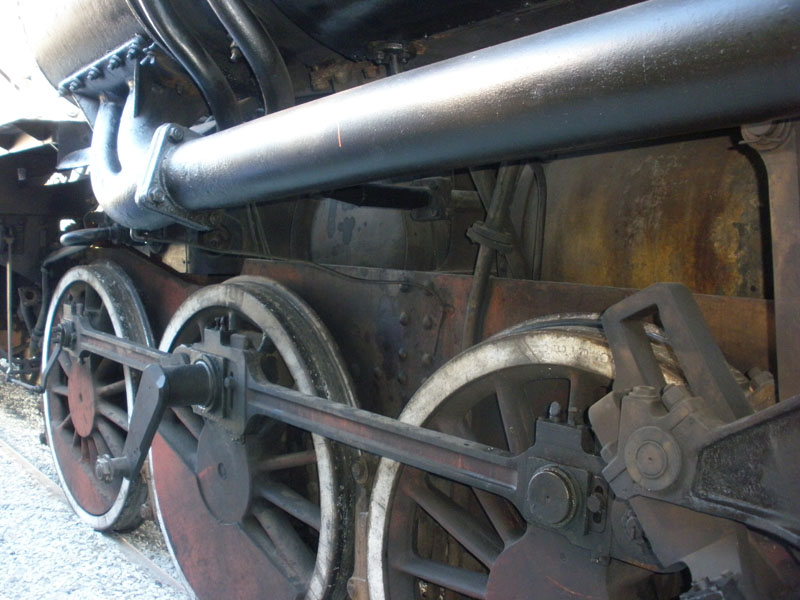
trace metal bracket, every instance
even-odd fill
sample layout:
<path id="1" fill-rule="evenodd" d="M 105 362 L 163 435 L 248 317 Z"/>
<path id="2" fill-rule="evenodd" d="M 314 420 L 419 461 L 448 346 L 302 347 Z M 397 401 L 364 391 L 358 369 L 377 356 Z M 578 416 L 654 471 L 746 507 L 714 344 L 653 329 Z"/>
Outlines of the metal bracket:
<path id="1" fill-rule="evenodd" d="M 666 339 L 674 352 L 693 394 L 703 398 L 708 409 L 724 423 L 753 414 L 742 389 L 736 381 L 703 316 L 689 289 L 685 285 L 674 283 L 657 283 L 608 308 L 602 316 L 602 322 L 613 356 L 615 367 L 614 392 L 624 393 L 637 386 L 649 386 L 661 391 L 665 383 L 661 370 L 644 327 L 646 317 L 657 315 L 663 326 Z"/>
<path id="2" fill-rule="evenodd" d="M 190 212 L 176 202 L 168 190 L 163 174 L 162 166 L 177 145 L 188 139 L 193 139 L 201 136 L 187 128 L 176 124 L 167 123 L 159 127 L 154 134 L 148 153 L 146 168 L 136 190 L 135 201 L 138 206 L 168 217 L 172 220 L 192 229 L 203 231 L 207 231 L 213 228 L 204 213 Z"/>

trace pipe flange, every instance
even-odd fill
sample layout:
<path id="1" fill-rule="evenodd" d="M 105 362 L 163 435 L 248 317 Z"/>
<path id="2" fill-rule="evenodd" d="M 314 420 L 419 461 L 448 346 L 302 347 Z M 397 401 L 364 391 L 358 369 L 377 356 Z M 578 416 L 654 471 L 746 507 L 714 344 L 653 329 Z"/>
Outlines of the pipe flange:
<path id="1" fill-rule="evenodd" d="M 165 216 L 173 221 L 195 230 L 206 231 L 213 229 L 203 213 L 192 213 L 177 203 L 169 192 L 163 177 L 162 166 L 177 145 L 189 139 L 200 137 L 198 134 L 187 128 L 173 123 L 162 124 L 155 132 L 148 153 L 146 167 L 142 178 L 137 187 L 135 195 L 135 203 L 140 207 Z"/>

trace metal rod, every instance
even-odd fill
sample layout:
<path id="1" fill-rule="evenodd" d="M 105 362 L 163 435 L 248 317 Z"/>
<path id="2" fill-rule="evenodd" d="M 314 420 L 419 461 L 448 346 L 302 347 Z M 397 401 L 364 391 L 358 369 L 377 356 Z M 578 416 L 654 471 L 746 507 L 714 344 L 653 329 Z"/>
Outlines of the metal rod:
<path id="1" fill-rule="evenodd" d="M 491 268 L 497 252 L 486 244 L 481 244 L 479 250 L 473 275 L 473 280 L 466 306 L 462 339 L 462 349 L 466 349 L 480 341 L 483 329 L 482 322 L 487 302 L 487 290 L 491 273 Z M 485 221 L 485 226 L 490 229 L 500 231 L 506 224 L 508 209 L 514 194 L 520 170 L 519 165 L 501 165 Z"/>
<path id="2" fill-rule="evenodd" d="M 164 181 L 176 202 L 190 210 L 242 205 L 253 200 L 265 201 L 431 169 L 482 164 L 510 159 L 609 146 L 796 115 L 800 110 L 800 0 L 651 0 L 462 56 L 413 70 L 264 117 L 214 135 L 183 142 L 163 164 Z"/>
<path id="3" fill-rule="evenodd" d="M 169 0 L 136 0 L 140 15 L 154 31 L 157 37 L 166 45 L 167 49 L 186 70 L 198 86 L 218 124 L 219 128 L 223 129 L 242 122 L 242 115 L 235 96 L 225 75 L 203 46 L 188 30 L 177 14 Z"/>
<path id="4" fill-rule="evenodd" d="M 519 458 L 492 451 L 485 446 L 462 438 L 407 424 L 388 417 L 325 399 L 307 395 L 282 387 L 250 380 L 247 387 L 248 418 L 255 415 L 264 415 L 343 443 L 456 481 L 465 485 L 500 495 L 514 502 L 518 503 Z"/>
<path id="5" fill-rule="evenodd" d="M 260 88 L 265 113 L 272 113 L 294 105 L 294 94 L 291 78 L 279 50 L 268 33 L 243 0 L 206 0 L 211 8 L 241 51 L 251 68 Z"/>
<path id="6" fill-rule="evenodd" d="M 12 247 L 14 239 L 11 235 L 4 238 L 7 249 L 6 276 L 6 295 L 7 343 L 7 363 L 8 361 L 7 373 L 10 375 L 13 371 L 12 336 L 13 338 L 12 305 Z"/>
<path id="7" fill-rule="evenodd" d="M 122 339 L 112 334 L 108 334 L 94 329 L 85 318 L 70 319 L 64 318 L 73 322 L 75 326 L 77 341 L 80 351 L 85 351 L 141 371 L 151 364 L 169 364 L 172 354 Z"/>

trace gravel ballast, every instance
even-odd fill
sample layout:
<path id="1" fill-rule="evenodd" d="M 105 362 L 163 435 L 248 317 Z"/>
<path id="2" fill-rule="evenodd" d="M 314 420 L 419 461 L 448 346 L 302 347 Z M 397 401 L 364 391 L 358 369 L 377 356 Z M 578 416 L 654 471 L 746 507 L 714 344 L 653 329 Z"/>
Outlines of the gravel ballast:
<path id="1" fill-rule="evenodd" d="M 170 558 L 157 525 L 150 521 L 135 531 L 124 534 L 101 534 L 82 523 L 67 505 L 62 493 L 55 486 L 57 478 L 49 448 L 39 441 L 43 428 L 38 397 L 12 385 L 0 383 L 0 582 L 0 600 L 81 598 L 86 599 L 146 599 L 160 600 L 189 598 L 188 594 L 176 587 L 179 576 Z"/>

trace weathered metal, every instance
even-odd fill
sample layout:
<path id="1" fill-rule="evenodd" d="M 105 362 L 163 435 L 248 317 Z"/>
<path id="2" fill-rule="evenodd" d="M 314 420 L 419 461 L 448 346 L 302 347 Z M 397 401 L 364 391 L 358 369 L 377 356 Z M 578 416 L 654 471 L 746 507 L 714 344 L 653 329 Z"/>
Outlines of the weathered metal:
<path id="1" fill-rule="evenodd" d="M 78 315 L 86 317 L 114 340 L 125 338 L 137 342 L 145 349 L 154 342 L 141 303 L 130 281 L 118 267 L 106 263 L 72 268 L 55 289 L 46 324 L 43 359 L 48 362 L 51 353 L 59 349 L 58 366 L 48 379 L 44 397 L 44 417 L 48 439 L 60 481 L 70 504 L 82 521 L 99 530 L 134 527 L 141 522 L 140 508 L 147 495 L 147 487 L 137 476 L 127 480 L 119 476 L 103 482 L 95 477 L 94 468 L 98 453 L 120 453 L 124 445 L 137 382 L 127 367 L 101 360 L 100 356 L 87 353 L 80 355 L 58 348 L 53 337 L 59 325 Z"/>
<path id="2" fill-rule="evenodd" d="M 800 4 L 774 0 L 756 3 L 741 1 L 668 2 L 653 0 L 393 77 L 256 120 L 234 129 L 182 144 L 164 164 L 166 184 L 177 203 L 190 210 L 239 205 L 255 199 L 268 200 L 431 168 L 475 164 L 562 150 L 604 146 L 791 115 L 798 111 L 796 72 L 800 62 L 796 50 Z"/>
<path id="3" fill-rule="evenodd" d="M 542 278 L 546 280 L 639 289 L 660 281 L 682 282 L 695 293 L 756 298 L 771 297 L 769 270 L 764 268 L 769 256 L 769 231 L 766 210 L 768 200 L 758 159 L 732 135 L 722 135 L 555 160 L 544 165 L 548 186 Z"/>
<path id="4" fill-rule="evenodd" d="M 352 537 L 355 484 L 350 474 L 351 450 L 273 421 L 251 422 L 245 436 L 240 429 L 246 376 L 288 385 L 312 395 L 327 396 L 349 404 L 356 404 L 350 382 L 334 344 L 316 317 L 294 295 L 272 281 L 242 277 L 221 285 L 204 287 L 186 300 L 173 316 L 163 335 L 161 349 L 166 353 L 185 343 L 198 352 L 220 356 L 225 366 L 221 402 L 200 415 L 188 409 L 168 410 L 152 448 L 152 468 L 157 510 L 165 539 L 186 579 L 201 599 L 229 596 L 233 588 L 237 598 L 299 598 L 343 594 L 352 568 Z M 280 471 L 261 467 L 270 459 L 289 457 Z M 296 460 L 296 452 L 311 450 L 310 460 Z"/>
<path id="5" fill-rule="evenodd" d="M 305 263 L 247 260 L 243 272 L 276 279 L 303 297 L 328 325 L 338 343 L 348 357 L 359 395 L 366 408 L 396 417 L 419 384 L 441 365 L 460 351 L 466 300 L 472 283 L 471 276 L 348 267 L 331 268 Z M 515 280 L 492 278 L 490 282 L 490 293 L 483 334 L 488 337 L 527 319 L 551 314 L 601 312 L 635 290 L 564 283 Z M 772 302 L 758 299 L 697 295 L 696 300 L 717 341 L 730 362 L 744 372 L 755 366 L 768 370 L 774 365 Z"/>
<path id="6" fill-rule="evenodd" d="M 779 326 L 776 331 L 778 395 L 784 399 L 800 394 L 800 370 L 797 366 L 797 360 L 800 355 L 800 312 L 796 303 L 800 297 L 800 175 L 800 136 L 797 123 L 784 122 L 776 124 L 742 129 L 745 140 L 759 152 L 767 171 L 768 181 L 772 248 L 775 318 Z"/>

